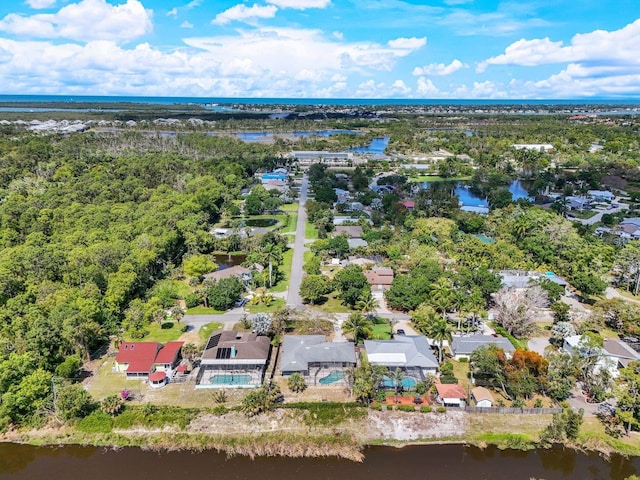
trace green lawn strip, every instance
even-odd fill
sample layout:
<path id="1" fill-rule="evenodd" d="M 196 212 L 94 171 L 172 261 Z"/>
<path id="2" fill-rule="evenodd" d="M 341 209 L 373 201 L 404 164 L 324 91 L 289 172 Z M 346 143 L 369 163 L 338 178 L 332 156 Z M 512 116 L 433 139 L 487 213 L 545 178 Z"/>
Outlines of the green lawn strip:
<path id="1" fill-rule="evenodd" d="M 273 312 L 282 307 L 286 305 L 286 300 L 279 298 L 274 298 L 271 303 L 267 306 L 263 304 L 248 304 L 246 307 L 249 313 L 253 314 L 258 313 L 269 313 Z"/>
<path id="2" fill-rule="evenodd" d="M 289 215 L 289 221 L 287 226 L 281 230 L 281 233 L 287 234 L 288 233 L 295 233 L 297 228 L 297 224 L 298 214 L 296 213 L 292 213 L 290 214 Z"/>
<path id="3" fill-rule="evenodd" d="M 599 212 L 592 210 L 585 210 L 581 211 L 575 210 L 571 210 L 570 215 L 576 218 L 582 219 L 585 220 L 590 218 L 596 215 Z"/>
<path id="4" fill-rule="evenodd" d="M 318 233 L 316 227 L 312 224 L 307 221 L 305 225 L 305 239 L 308 240 L 316 240 L 318 237 Z"/>
<path id="5" fill-rule="evenodd" d="M 322 310 L 328 313 L 353 313 L 353 311 L 347 307 L 341 304 L 341 300 L 336 298 L 335 298 L 334 294 L 329 294 L 326 301 L 317 306 Z"/>
<path id="6" fill-rule="evenodd" d="M 507 332 L 503 327 L 494 322 L 491 326 L 496 332 L 498 334 L 507 338 L 512 344 L 516 349 L 528 350 L 528 344 L 527 340 L 523 339 L 518 339 L 512 335 Z"/>
<path id="7" fill-rule="evenodd" d="M 409 182 L 433 182 L 454 181 L 467 181 L 473 178 L 470 176 L 444 177 L 436 175 L 416 175 L 414 176 L 410 176 L 408 179 Z"/>
<path id="8" fill-rule="evenodd" d="M 391 339 L 391 327 L 387 322 L 382 324 L 377 324 L 372 326 L 372 332 L 370 338 L 378 340 L 387 340 Z"/>
<path id="9" fill-rule="evenodd" d="M 453 359 L 448 360 L 452 363 L 453 367 L 454 376 L 458 379 L 458 383 L 467 393 L 469 386 L 469 380 L 468 376 L 469 370 L 469 362 L 460 362 Z"/>
<path id="10" fill-rule="evenodd" d="M 281 271 L 283 271 L 285 276 L 283 280 L 279 280 L 281 281 L 268 290 L 275 293 L 281 293 L 287 291 L 289 283 L 291 272 L 293 256 L 293 249 L 289 249 L 283 253 L 283 263 L 280 267 Z"/>
<path id="11" fill-rule="evenodd" d="M 212 332 L 222 328 L 223 327 L 222 323 L 216 322 L 212 322 L 202 326 L 198 332 L 200 339 L 205 343 L 211 335 Z"/>
<path id="12" fill-rule="evenodd" d="M 313 251 L 308 250 L 303 252 L 303 261 L 306 263 L 308 261 L 315 255 Z"/>
<path id="13" fill-rule="evenodd" d="M 280 209 L 283 211 L 288 212 L 298 212 L 299 206 L 300 205 L 296 202 L 297 203 L 285 204 L 281 205 Z"/>
<path id="14" fill-rule="evenodd" d="M 165 322 L 162 324 L 166 327 L 171 324 L 171 328 L 162 328 L 160 324 L 154 322 L 144 327 L 146 328 L 143 329 L 149 333 L 141 339 L 135 339 L 130 336 L 128 332 L 125 332 L 123 339 L 129 342 L 134 341 L 148 341 L 165 342 L 177 340 L 182 334 L 181 330 L 182 324 L 179 325 L 177 322 Z"/>
<path id="15" fill-rule="evenodd" d="M 224 311 L 220 311 L 213 309 L 215 308 L 201 306 L 197 306 L 189 309 L 187 309 L 186 314 L 189 315 L 204 315 L 217 314 L 221 314 L 225 313 Z"/>

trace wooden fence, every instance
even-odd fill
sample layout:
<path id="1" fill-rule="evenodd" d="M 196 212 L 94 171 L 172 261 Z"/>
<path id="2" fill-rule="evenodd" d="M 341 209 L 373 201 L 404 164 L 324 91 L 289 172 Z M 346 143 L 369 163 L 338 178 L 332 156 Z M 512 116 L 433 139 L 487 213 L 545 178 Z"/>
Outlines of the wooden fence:
<path id="1" fill-rule="evenodd" d="M 562 413 L 563 409 L 559 407 L 551 408 L 523 408 L 501 407 L 476 407 L 466 406 L 465 411 L 472 413 L 486 413 L 509 414 L 551 414 Z"/>

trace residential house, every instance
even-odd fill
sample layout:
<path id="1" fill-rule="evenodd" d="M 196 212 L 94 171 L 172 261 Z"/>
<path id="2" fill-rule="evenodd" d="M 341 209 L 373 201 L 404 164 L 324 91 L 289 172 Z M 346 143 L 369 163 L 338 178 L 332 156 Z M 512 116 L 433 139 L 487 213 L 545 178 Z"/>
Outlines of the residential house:
<path id="1" fill-rule="evenodd" d="M 369 243 L 365 240 L 360 238 L 348 238 L 347 241 L 349 248 L 352 249 L 363 247 L 367 247 Z"/>
<path id="2" fill-rule="evenodd" d="M 640 361 L 640 354 L 633 349 L 632 347 L 622 340 L 608 338 L 604 340 L 604 344 L 603 348 L 607 356 L 617 362 L 618 368 L 626 368 L 631 361 Z"/>
<path id="3" fill-rule="evenodd" d="M 618 365 L 619 361 L 618 357 L 610 356 L 604 348 L 593 348 L 579 347 L 583 336 L 575 335 L 564 339 L 562 348 L 566 352 L 571 354 L 576 353 L 583 357 L 599 357 L 594 368 L 594 373 L 598 373 L 603 368 L 609 371 L 610 374 L 615 378 L 618 374 Z M 619 346 L 617 348 L 610 344 L 610 350 L 615 351 Z"/>
<path id="4" fill-rule="evenodd" d="M 483 206 L 478 206 L 462 205 L 460 208 L 461 211 L 478 214 L 481 215 L 488 215 L 490 211 L 489 207 Z"/>
<path id="5" fill-rule="evenodd" d="M 234 277 L 238 277 L 246 286 L 250 282 L 252 277 L 251 270 L 247 268 L 243 267 L 239 265 L 235 265 L 227 268 L 222 269 L 203 275 L 205 281 L 216 282 L 222 279 Z"/>
<path id="6" fill-rule="evenodd" d="M 517 150 L 529 150 L 543 152 L 549 151 L 554 149 L 553 145 L 549 144 L 513 144 L 512 147 Z"/>
<path id="7" fill-rule="evenodd" d="M 362 238 L 363 232 L 363 228 L 359 225 L 339 225 L 335 227 L 334 236 L 346 235 L 349 238 Z"/>
<path id="8" fill-rule="evenodd" d="M 463 388 L 457 384 L 444 384 L 436 383 L 435 385 L 437 392 L 437 402 L 444 406 L 453 407 L 464 407 L 466 402 L 467 396 Z"/>
<path id="9" fill-rule="evenodd" d="M 590 209 L 592 205 L 592 200 L 589 198 L 581 196 L 568 196 L 565 198 L 567 207 L 571 210 L 579 210 Z"/>
<path id="10" fill-rule="evenodd" d="M 588 190 L 587 195 L 589 197 L 596 201 L 600 202 L 604 201 L 607 202 L 611 202 L 615 199 L 615 195 L 611 192 L 603 190 Z"/>
<path id="11" fill-rule="evenodd" d="M 196 381 L 196 388 L 257 388 L 262 384 L 265 370 L 269 358 L 271 345 L 269 337 L 260 336 L 250 332 L 228 331 L 218 330 L 211 335 L 203 352 Z"/>
<path id="12" fill-rule="evenodd" d="M 463 358 L 469 358 L 472 353 L 477 349 L 491 345 L 495 345 L 502 349 L 508 357 L 516 350 L 509 340 L 503 337 L 495 337 L 492 335 L 470 335 L 472 336 L 454 337 L 450 347 L 453 355 L 456 360 Z"/>
<path id="13" fill-rule="evenodd" d="M 351 342 L 327 342 L 325 335 L 286 335 L 283 339 L 281 350 L 280 368 L 283 376 L 288 376 L 296 372 L 300 373 L 305 379 L 307 385 L 319 386 L 345 386 L 347 371 L 356 366 L 355 344 Z"/>
<path id="14" fill-rule="evenodd" d="M 427 375 L 433 375 L 437 373 L 439 364 L 426 338 L 422 336 L 399 335 L 391 340 L 365 340 L 364 345 L 368 361 L 373 365 L 380 365 L 392 370 L 399 368 L 405 373 L 405 379 L 402 384 L 409 387 L 425 379 Z"/>
<path id="15" fill-rule="evenodd" d="M 415 207 L 415 201 L 411 200 L 406 200 L 400 203 L 408 210 L 411 211 L 413 211 Z"/>
<path id="16" fill-rule="evenodd" d="M 364 270 L 364 274 L 368 282 L 371 286 L 373 296 L 382 296 L 384 292 L 390 289 L 394 278 L 394 270 L 388 267 L 375 267 L 369 270 Z"/>
<path id="17" fill-rule="evenodd" d="M 289 157 L 295 160 L 301 165 L 323 164 L 331 166 L 344 166 L 352 164 L 354 161 L 354 157 L 352 152 L 339 152 L 317 151 L 291 151 Z"/>
<path id="18" fill-rule="evenodd" d="M 567 288 L 569 287 L 568 282 L 552 272 L 524 271 L 526 270 L 503 270 L 498 272 L 501 278 L 502 284 L 504 287 L 517 289 L 525 289 L 530 287 L 543 280 L 547 280 Z"/>
<path id="19" fill-rule="evenodd" d="M 488 389 L 484 387 L 478 386 L 471 389 L 471 395 L 474 400 L 477 407 L 492 407 L 494 399 L 491 393 Z"/>
<path id="20" fill-rule="evenodd" d="M 168 342 L 164 345 L 157 342 L 121 342 L 115 360 L 114 371 L 126 373 L 127 379 L 144 378 L 148 378 L 151 373 L 158 371 L 168 373 L 170 377 L 173 373 L 173 369 L 179 364 L 181 348 L 184 342 Z"/>

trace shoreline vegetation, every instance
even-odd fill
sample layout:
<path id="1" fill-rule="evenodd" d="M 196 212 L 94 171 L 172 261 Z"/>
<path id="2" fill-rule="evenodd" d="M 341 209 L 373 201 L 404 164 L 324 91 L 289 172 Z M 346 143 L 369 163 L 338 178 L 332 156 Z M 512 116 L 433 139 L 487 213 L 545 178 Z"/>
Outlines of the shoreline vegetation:
<path id="1" fill-rule="evenodd" d="M 493 445 L 498 448 L 524 451 L 551 448 L 556 444 L 543 444 L 538 436 L 551 419 L 551 415 L 510 415 L 466 413 L 455 409 L 440 412 L 434 411 L 427 413 L 369 409 L 348 404 L 334 403 L 330 408 L 343 406 L 344 414 L 337 422 L 299 404 L 293 404 L 249 419 L 233 409 L 214 408 L 197 412 L 193 409 L 170 409 L 174 417 L 162 408 L 157 408 L 155 413 L 138 419 L 136 413 L 129 415 L 121 422 L 116 422 L 117 417 L 108 419 L 109 427 L 92 421 L 66 425 L 51 426 L 35 430 L 20 429 L 7 432 L 0 436 L 0 441 L 41 446 L 79 445 L 112 448 L 137 447 L 144 450 L 163 451 L 195 451 L 215 450 L 230 456 L 245 456 L 252 459 L 263 456 L 300 457 L 316 458 L 335 457 L 361 463 L 365 457 L 365 449 L 370 446 L 384 446 L 398 448 L 415 445 L 433 445 L 456 444 L 486 448 Z M 597 420 L 588 418 L 577 440 L 563 443 L 563 447 L 585 452 L 597 453 L 607 458 L 611 455 L 634 456 L 640 455 L 640 442 L 636 435 L 624 441 L 600 434 Z M 225 432 L 220 430 L 233 423 L 235 428 Z M 106 419 L 107 415 L 99 414 L 95 418 Z M 146 407 L 136 407 L 138 414 Z M 454 433 L 457 427 L 462 427 L 459 434 Z M 117 427 L 118 423 L 128 426 L 124 428 Z"/>

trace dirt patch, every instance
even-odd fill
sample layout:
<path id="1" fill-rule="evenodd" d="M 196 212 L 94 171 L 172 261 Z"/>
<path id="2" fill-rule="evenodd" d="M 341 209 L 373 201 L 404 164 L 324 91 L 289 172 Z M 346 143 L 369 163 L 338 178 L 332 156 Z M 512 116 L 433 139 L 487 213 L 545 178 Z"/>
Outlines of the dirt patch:
<path id="1" fill-rule="evenodd" d="M 444 413 L 433 412 L 429 413 L 417 413 L 393 411 L 384 411 L 380 412 L 370 411 L 367 421 L 367 428 L 362 439 L 365 442 L 377 439 L 406 441 L 424 439 L 442 439 L 461 438 L 466 435 L 468 428 L 468 415 L 462 411 L 448 411 Z"/>

